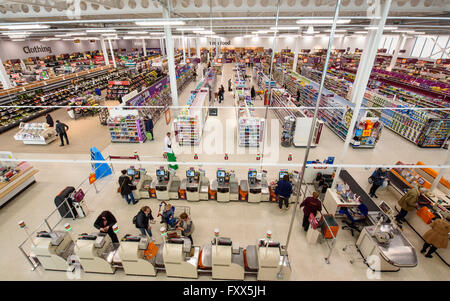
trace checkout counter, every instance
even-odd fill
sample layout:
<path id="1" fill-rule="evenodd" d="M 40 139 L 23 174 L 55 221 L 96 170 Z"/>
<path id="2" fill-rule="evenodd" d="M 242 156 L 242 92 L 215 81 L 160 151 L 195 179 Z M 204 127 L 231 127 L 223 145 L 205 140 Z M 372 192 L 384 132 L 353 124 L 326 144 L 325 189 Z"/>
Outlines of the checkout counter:
<path id="1" fill-rule="evenodd" d="M 39 232 L 35 238 L 33 238 L 33 243 L 31 247 L 31 251 L 37 258 L 45 270 L 72 271 L 74 267 L 69 265 L 68 259 L 71 254 L 73 254 L 74 247 L 74 243 L 69 233 L 65 231 L 44 232 Z"/>
<path id="2" fill-rule="evenodd" d="M 417 259 L 416 250 L 403 234 L 392 222 L 392 218 L 385 218 L 389 216 L 389 208 L 383 201 L 379 207 L 344 168 L 340 174 L 340 178 L 346 185 L 356 197 L 346 201 L 335 192 L 331 188 L 327 190 L 323 204 L 328 213 L 334 215 L 338 216 L 337 212 L 340 207 L 357 207 L 361 203 L 365 205 L 368 210 L 367 215 L 364 221 L 364 227 L 357 241 L 356 246 L 366 261 L 370 255 L 380 255 L 381 261 L 381 271 L 397 271 L 401 268 L 415 267 L 417 264 Z M 380 225 L 378 225 L 382 217 L 383 219 Z"/>
<path id="3" fill-rule="evenodd" d="M 75 248 L 75 253 L 79 258 L 81 266 L 85 272 L 100 273 L 113 274 L 115 271 L 115 267 L 113 267 L 113 259 L 117 251 L 117 247 L 112 242 L 110 237 L 103 233 L 96 233 L 94 234 L 81 234 L 76 242 Z"/>
<path id="4" fill-rule="evenodd" d="M 156 170 L 156 180 L 152 182 L 152 188 L 154 188 L 156 192 L 156 196 L 158 200 L 173 200 L 179 198 L 178 192 L 181 183 L 179 178 L 175 175 L 175 171 L 171 171 L 165 170 L 163 166 Z"/>
<path id="5" fill-rule="evenodd" d="M 441 190 L 437 189 L 432 193 L 429 192 L 424 195 L 421 195 L 419 199 L 419 210 L 425 206 L 435 217 L 450 220 L 450 196 Z M 422 176 L 419 170 L 416 175 L 413 170 L 407 169 L 407 173 L 402 169 L 393 168 L 387 172 L 389 181 L 388 189 L 392 192 L 397 195 L 400 199 L 412 186 L 408 180 L 411 180 L 410 174 L 414 174 L 413 178 L 420 184 L 423 183 L 430 183 Z M 423 235 L 432 228 L 413 211 L 408 214 L 406 218 L 408 224 L 413 230 L 419 236 L 423 239 Z M 450 264 L 450 248 L 445 249 L 438 249 L 435 253 L 448 267 Z M 395 208 L 399 212 L 401 208 L 396 203 Z"/>
<path id="6" fill-rule="evenodd" d="M 219 202 L 229 202 L 230 200 L 237 201 L 239 198 L 239 185 L 237 180 L 233 171 L 228 172 L 222 168 L 218 168 L 216 175 L 216 179 L 212 181 L 210 190 L 209 195 L 210 195 L 209 199 L 215 199 Z"/>
<path id="7" fill-rule="evenodd" d="M 155 261 L 155 257 L 145 253 L 149 245 L 148 237 L 125 235 L 120 242 L 120 246 L 118 251 L 125 274 L 130 275 L 156 276 Z"/>
<path id="8" fill-rule="evenodd" d="M 155 260 L 157 266 L 165 269 L 167 276 L 171 277 L 194 278 L 198 278 L 198 264 L 200 249 L 199 247 L 193 247 L 189 239 L 187 238 L 168 238 L 163 244 L 158 246 L 159 248 Z"/>
<path id="9" fill-rule="evenodd" d="M 248 245 L 245 249 L 234 243 L 230 238 L 220 237 L 214 239 L 209 243 L 203 246 L 201 253 L 199 264 L 199 269 L 204 272 L 207 271 L 212 271 L 212 279 L 243 280 L 246 275 L 256 275 L 257 280 L 269 281 L 284 280 L 290 280 L 291 268 L 289 258 L 285 250 L 282 250 L 279 243 L 271 241 L 267 242 L 261 239 L 256 245 Z M 279 278 L 279 273 L 281 267 L 283 273 L 281 278 Z M 283 254 L 287 255 L 283 262 Z"/>
<path id="10" fill-rule="evenodd" d="M 249 169 L 248 176 L 247 180 L 241 180 L 239 187 L 239 200 L 243 201 L 247 200 L 250 203 L 258 203 L 262 201 L 269 201 L 269 188 L 267 180 L 267 172 L 263 171 L 264 172 L 258 172 L 254 169 Z"/>
<path id="11" fill-rule="evenodd" d="M 193 201 L 208 200 L 208 194 L 210 185 L 209 180 L 205 175 L 205 171 L 201 169 L 197 172 L 194 168 L 190 168 L 190 169 L 186 171 L 186 178 L 181 181 L 180 190 L 186 191 L 186 199 L 189 201 Z"/>

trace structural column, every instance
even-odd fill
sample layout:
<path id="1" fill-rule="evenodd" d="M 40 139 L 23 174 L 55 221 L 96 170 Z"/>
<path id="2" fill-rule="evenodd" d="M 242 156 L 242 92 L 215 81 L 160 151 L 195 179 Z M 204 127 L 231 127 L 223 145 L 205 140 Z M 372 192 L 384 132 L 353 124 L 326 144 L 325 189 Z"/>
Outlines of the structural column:
<path id="1" fill-rule="evenodd" d="M 403 48 L 406 41 L 406 35 L 401 34 L 397 42 L 397 44 L 389 66 L 386 70 L 391 71 L 394 67 L 399 54 L 399 51 Z"/>
<path id="2" fill-rule="evenodd" d="M 377 2 L 374 17 L 379 17 L 379 19 L 372 19 L 371 26 L 376 26 L 377 30 L 369 30 L 369 32 L 359 65 L 351 93 L 351 102 L 355 104 L 355 106 L 350 124 L 345 141 L 343 151 L 339 159 L 338 163 L 343 165 L 350 141 L 352 139 L 356 122 L 359 116 L 361 105 L 377 52 L 379 44 L 381 40 L 386 20 L 392 0 L 387 0 L 383 3 Z M 332 189 L 335 189 L 342 167 L 338 167 L 332 185 Z"/>
<path id="3" fill-rule="evenodd" d="M 161 56 L 165 57 L 163 56 L 167 55 L 165 53 L 165 48 L 163 38 L 161 38 L 159 39 L 160 43 L 160 46 Z"/>
<path id="4" fill-rule="evenodd" d="M 298 36 L 296 39 L 295 47 L 294 56 L 293 68 L 292 71 L 296 72 L 298 60 L 298 57 L 300 45 L 299 40 L 300 40 Z"/>
<path id="5" fill-rule="evenodd" d="M 200 49 L 200 43 L 199 36 L 200 35 L 196 34 L 196 53 L 198 58 L 202 57 L 201 56 Z"/>
<path id="6" fill-rule="evenodd" d="M 4 67 L 2 60 L 0 58 L 0 80 L 3 86 L 3 89 L 8 89 L 12 87 L 12 85 L 8 75 Z"/>
<path id="7" fill-rule="evenodd" d="M 112 45 L 111 40 L 112 39 L 108 39 L 108 41 L 111 53 L 113 64 L 114 68 L 118 67 L 116 65 L 116 63 L 115 58 Z"/>
<path id="8" fill-rule="evenodd" d="M 147 55 L 146 44 L 145 39 L 142 39 L 143 54 L 145 58 Z"/>
<path id="9" fill-rule="evenodd" d="M 182 42 L 183 58 L 183 63 L 187 62 L 186 61 L 185 43 L 185 40 L 184 31 L 182 31 Z"/>
<path id="10" fill-rule="evenodd" d="M 109 66 L 110 64 L 107 50 L 105 41 L 106 40 L 102 39 L 99 41 L 101 42 L 102 52 L 104 57 L 105 63 L 105 65 Z"/>
<path id="11" fill-rule="evenodd" d="M 191 57 L 191 51 L 190 44 L 190 40 L 189 35 L 186 39 L 187 43 L 187 56 L 190 57 Z"/>
<path id="12" fill-rule="evenodd" d="M 172 102 L 174 106 L 178 106 L 178 95 L 177 88 L 176 73 L 174 59 L 174 48 L 170 25 L 164 25 L 164 29 L 166 42 L 166 47 L 168 63 L 169 75 L 171 92 Z M 170 3 L 168 2 L 162 6 L 163 15 L 164 19 L 169 20 L 170 17 L 167 5 Z M 175 114 L 177 110 L 174 110 Z"/>

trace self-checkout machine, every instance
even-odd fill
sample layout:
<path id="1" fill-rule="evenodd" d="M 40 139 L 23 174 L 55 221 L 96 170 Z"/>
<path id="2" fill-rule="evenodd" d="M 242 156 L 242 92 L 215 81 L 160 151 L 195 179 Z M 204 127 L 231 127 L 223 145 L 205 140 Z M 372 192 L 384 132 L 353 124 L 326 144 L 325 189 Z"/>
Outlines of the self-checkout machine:
<path id="1" fill-rule="evenodd" d="M 188 201 L 199 201 L 200 199 L 200 172 L 195 170 L 196 169 L 192 167 L 187 170 L 186 171 L 186 178 L 181 181 L 181 189 L 185 189 L 186 193 L 186 197 Z"/>
<path id="2" fill-rule="evenodd" d="M 115 267 L 113 267 L 113 260 L 117 250 L 116 246 L 112 242 L 111 238 L 105 233 L 98 233 L 88 234 L 84 233 L 79 236 L 76 242 L 75 253 L 79 258 L 82 267 L 85 272 L 100 273 L 113 274 L 115 271 Z M 118 226 L 114 224 L 113 230 L 116 234 L 118 231 Z"/>
<path id="3" fill-rule="evenodd" d="M 163 242 L 159 247 L 155 260 L 158 266 L 164 266 L 167 276 L 172 277 L 194 278 L 198 278 L 198 263 L 200 248 L 192 246 L 190 240 L 187 238 L 168 238 L 167 231 L 164 226 L 160 230 Z"/>
<path id="4" fill-rule="evenodd" d="M 238 244 L 234 244 L 230 238 L 223 237 L 219 237 L 219 229 L 215 229 L 214 232 L 215 237 L 211 242 L 203 246 L 201 254 L 202 257 L 200 261 L 204 269 L 212 269 L 212 278 L 215 279 L 240 280 L 244 280 L 245 270 L 243 248 L 240 248 Z"/>
<path id="5" fill-rule="evenodd" d="M 242 191 L 243 192 L 247 191 L 247 198 L 248 202 L 253 203 L 258 203 L 262 201 L 269 201 L 269 192 L 267 178 L 267 171 L 259 171 L 259 172 L 255 169 L 249 169 L 248 176 L 247 180 L 241 180 L 240 191 L 240 195 L 242 199 L 243 195 Z"/>
<path id="6" fill-rule="evenodd" d="M 201 169 L 199 169 L 200 177 L 200 191 L 199 196 L 200 200 L 208 200 L 209 198 L 210 181 L 208 177 L 206 177 L 206 173 L 205 170 Z"/>
<path id="7" fill-rule="evenodd" d="M 212 182 L 211 186 L 211 190 L 216 191 L 217 201 L 222 202 L 228 202 L 231 200 L 237 201 L 239 198 L 239 184 L 233 171 L 228 172 L 222 168 L 218 168 L 216 175 L 216 179 Z"/>
<path id="8" fill-rule="evenodd" d="M 148 174 L 146 169 L 144 168 L 140 168 L 136 169 L 134 166 L 130 166 L 127 170 L 127 175 L 131 177 L 133 185 L 136 186 L 136 190 L 133 191 L 133 195 L 135 199 L 139 200 L 140 199 L 146 198 L 150 198 L 150 194 L 149 192 L 152 181 L 152 177 Z"/>
<path id="9" fill-rule="evenodd" d="M 157 272 L 155 268 L 155 257 L 158 247 L 151 242 L 149 244 L 153 244 L 153 248 L 150 248 L 150 254 L 148 254 L 149 241 L 147 236 L 136 236 L 127 234 L 120 240 L 120 246 L 118 249 L 118 251 L 125 274 L 130 275 L 157 276 L 156 275 Z"/>
<path id="10" fill-rule="evenodd" d="M 21 220 L 18 225 L 25 230 L 32 244 L 31 251 L 39 261 L 45 270 L 72 271 L 74 266 L 69 263 L 69 256 L 73 254 L 74 247 L 74 243 L 70 234 L 66 231 L 56 231 L 48 232 L 44 231 L 38 232 L 34 238 L 29 235 L 25 223 Z"/>
<path id="11" fill-rule="evenodd" d="M 273 201 L 276 197 L 275 195 L 276 183 L 284 178 L 285 174 L 289 176 L 289 181 L 291 182 L 293 190 L 290 198 L 289 199 L 289 203 L 295 203 L 297 194 L 296 188 L 299 180 L 299 175 L 298 171 L 289 172 L 287 169 L 281 169 L 279 172 L 277 180 L 272 182 L 271 186 L 270 195 Z"/>
<path id="12" fill-rule="evenodd" d="M 156 181 L 153 182 L 155 187 L 156 195 L 158 200 L 171 200 L 179 198 L 178 191 L 180 187 L 181 182 L 173 169 L 167 170 L 162 166 L 156 170 Z"/>

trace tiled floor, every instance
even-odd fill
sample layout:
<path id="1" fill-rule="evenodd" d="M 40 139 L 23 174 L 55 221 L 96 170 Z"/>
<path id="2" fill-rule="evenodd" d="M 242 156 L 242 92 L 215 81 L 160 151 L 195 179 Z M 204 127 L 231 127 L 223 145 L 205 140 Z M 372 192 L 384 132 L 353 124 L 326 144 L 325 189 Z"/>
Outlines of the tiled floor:
<path id="1" fill-rule="evenodd" d="M 46 216 L 54 210 L 53 197 L 66 186 L 77 186 L 86 179 L 90 171 L 89 164 L 36 163 L 32 164 L 40 170 L 36 177 L 37 183 L 0 209 L 0 247 L 2 251 L 0 275 L 0 280 L 65 280 L 70 278 L 63 272 L 44 271 L 40 268 L 30 272 L 30 266 L 17 247 L 25 238 L 26 234 L 16 223 L 23 219 L 31 230 L 38 227 Z M 274 239 L 284 244 L 293 210 L 293 206 L 287 211 L 280 211 L 275 204 L 269 203 L 254 204 L 237 202 L 219 203 L 212 201 L 190 202 L 177 200 L 172 203 L 177 206 L 189 206 L 196 229 L 193 236 L 195 245 L 202 246 L 212 238 L 214 228 L 219 228 L 222 235 L 230 237 L 244 247 L 263 237 L 266 230 L 272 230 Z M 254 149 L 243 151 L 230 143 L 237 138 L 226 134 L 225 129 L 232 129 L 231 133 L 235 133 L 236 121 L 234 108 L 225 108 L 233 105 L 232 94 L 226 91 L 224 103 L 220 104 L 218 117 L 209 117 L 204 128 L 203 140 L 212 143 L 202 149 L 180 148 L 175 145 L 175 152 L 180 163 L 194 161 L 192 153 L 198 153 L 200 162 L 205 162 L 203 167 L 211 180 L 217 167 L 234 169 L 239 179 L 246 177 L 246 171 L 254 164 L 268 163 L 287 164 L 297 163 L 299 167 L 304 157 L 305 149 L 279 147 L 278 139 L 271 143 L 270 134 L 265 146 L 259 150 Z M 289 250 L 292 267 L 291 280 L 369 280 L 365 264 L 361 262 L 349 263 L 349 254 L 343 251 L 343 247 L 356 241 L 348 231 L 340 230 L 329 264 L 324 263 L 329 250 L 325 243 L 312 245 L 307 243 L 305 234 L 300 225 L 303 212 L 297 209 Z M 156 216 L 159 204 L 157 200 L 141 200 L 137 206 L 128 205 L 116 192 L 118 171 L 126 165 L 114 164 L 116 174 L 98 181 L 97 185 L 98 193 L 91 187 L 86 196 L 90 211 L 86 218 L 61 222 L 60 229 L 65 222 L 71 222 L 74 238 L 78 233 L 94 231 L 93 223 L 98 214 L 105 209 L 111 210 L 118 220 L 121 236 L 127 233 L 138 234 L 131 221 L 141 205 L 149 205 Z M 421 149 L 386 129 L 374 150 L 349 150 L 345 163 L 387 164 L 401 160 L 406 163 L 414 163 L 419 160 L 432 164 L 441 164 L 446 160 L 447 150 Z M 109 144 L 102 152 L 105 157 L 109 155 L 130 155 L 137 151 L 142 161 L 163 162 L 163 136 L 171 128 L 160 119 L 154 130 L 155 140 L 141 144 Z M 419 265 L 414 268 L 405 268 L 395 273 L 381 273 L 380 280 L 450 280 L 450 270 L 437 258 L 427 259 L 418 253 Z M 319 145 L 310 152 L 310 159 L 323 159 L 329 156 L 339 157 L 342 151 L 343 141 L 325 127 Z M 55 154 L 53 149 L 49 149 L 47 154 L 25 150 L 14 155 L 22 159 L 54 159 L 87 160 L 89 156 L 87 151 L 72 152 L 65 148 Z M 163 271 L 156 278 L 128 276 L 121 269 L 113 275 L 81 273 L 81 280 L 163 280 L 168 279 Z M 353 168 L 348 171 L 357 179 L 362 187 L 368 190 L 367 178 L 372 171 L 361 168 Z M 270 110 L 268 116 L 268 131 L 278 135 L 282 129 Z M 407 226 L 403 233 L 418 250 L 423 241 Z M 386 200 L 391 206 L 395 204 L 396 196 L 387 190 L 379 192 L 377 201 Z M 225 65 L 224 75 L 218 78 L 218 86 L 222 83 L 227 91 L 227 82 L 232 73 L 232 65 Z M 281 166 L 263 166 L 269 175 L 269 180 L 274 180 Z M 181 103 L 185 102 L 194 86 L 193 82 L 179 96 Z M 97 141 L 81 140 L 86 149 L 95 145 Z M 143 167 L 150 169 L 152 176 L 158 165 L 144 163 Z M 180 164 L 178 175 L 182 177 L 187 166 Z M 255 156 L 259 152 L 265 154 L 262 161 L 257 161 Z M 229 153 L 229 161 L 224 161 L 223 152 Z M 49 219 L 51 224 L 56 222 L 58 214 Z M 7 140 L 1 149 L 10 150 Z M 288 153 L 293 153 L 293 161 L 288 161 Z M 199 280 L 210 280 L 209 276 L 201 276 Z M 155 235 L 159 226 L 158 222 L 154 227 Z M 235 162 L 237 166 L 224 166 Z M 85 183 L 81 186 L 86 189 L 89 184 Z M 224 138 L 220 138 L 220 129 Z M 248 280 L 256 279 L 248 276 Z"/>

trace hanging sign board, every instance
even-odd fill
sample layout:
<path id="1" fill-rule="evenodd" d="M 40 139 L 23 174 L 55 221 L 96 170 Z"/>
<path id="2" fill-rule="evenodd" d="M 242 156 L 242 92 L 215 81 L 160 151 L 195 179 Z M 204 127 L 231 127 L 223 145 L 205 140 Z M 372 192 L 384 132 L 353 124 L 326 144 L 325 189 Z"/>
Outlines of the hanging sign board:
<path id="1" fill-rule="evenodd" d="M 171 120 L 171 118 L 170 109 L 167 109 L 164 114 L 165 114 L 166 124 L 169 124 Z"/>
<path id="2" fill-rule="evenodd" d="M 89 183 L 92 184 L 96 181 L 96 175 L 93 173 L 92 172 L 89 176 Z"/>

